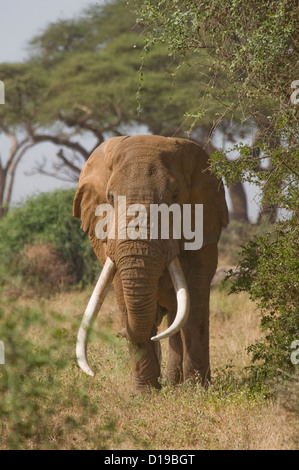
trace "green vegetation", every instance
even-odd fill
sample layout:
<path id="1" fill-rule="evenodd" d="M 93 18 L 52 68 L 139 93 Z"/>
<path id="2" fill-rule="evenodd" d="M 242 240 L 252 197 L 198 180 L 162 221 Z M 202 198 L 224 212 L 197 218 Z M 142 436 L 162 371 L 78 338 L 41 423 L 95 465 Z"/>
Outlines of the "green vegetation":
<path id="1" fill-rule="evenodd" d="M 264 333 L 264 338 L 248 348 L 253 353 L 251 369 L 257 382 L 269 381 L 281 374 L 295 372 L 297 366 L 290 361 L 292 342 L 299 337 L 299 256 L 299 245 L 297 229 L 292 227 L 291 221 L 286 228 L 284 224 L 278 224 L 275 231 L 268 232 L 262 237 L 254 237 L 241 251 L 241 266 L 232 286 L 232 292 L 238 292 L 243 291 L 248 292 L 252 300 L 256 301 L 263 312 L 261 323 L 261 328 Z"/>
<path id="2" fill-rule="evenodd" d="M 51 293 L 57 289 L 80 283 L 83 285 L 94 280 L 99 268 L 99 264 L 93 252 L 88 239 L 80 227 L 80 221 L 72 216 L 72 207 L 75 190 L 58 190 L 51 193 L 43 193 L 36 197 L 29 198 L 24 204 L 11 210 L 0 222 L 0 244 L 1 280 L 5 288 L 5 280 L 9 284 L 14 283 L 20 290 L 32 287 L 44 294 Z"/>
<path id="3" fill-rule="evenodd" d="M 261 326 L 266 335 L 252 349 L 255 365 L 253 374 L 261 380 L 271 380 L 278 375 L 296 371 L 296 367 L 289 360 L 290 344 L 298 339 L 299 311 L 299 274 L 298 263 L 299 241 L 298 207 L 299 193 L 298 105 L 291 100 L 291 83 L 299 77 L 298 60 L 298 6 L 296 1 L 271 0 L 262 2 L 252 0 L 245 2 L 241 0 L 227 1 L 222 0 L 177 2 L 169 0 L 152 1 L 146 0 L 139 10 L 140 21 L 148 27 L 147 44 L 163 44 L 168 46 L 171 55 L 181 57 L 182 62 L 188 62 L 190 55 L 199 57 L 203 48 L 207 51 L 214 69 L 220 69 L 231 86 L 223 89 L 222 101 L 226 110 L 215 120 L 214 128 L 229 116 L 232 120 L 231 132 L 236 134 L 236 127 L 246 124 L 257 129 L 251 144 L 238 144 L 228 151 L 215 152 L 212 156 L 212 170 L 219 176 L 224 178 L 228 186 L 240 181 L 256 183 L 263 198 L 261 214 L 273 224 L 267 233 L 250 241 L 242 250 L 239 273 L 234 274 L 233 292 L 245 291 L 262 309 Z M 229 158 L 232 150 L 237 151 L 240 156 L 236 159 Z M 284 219 L 277 219 L 278 210 L 282 211 Z"/>

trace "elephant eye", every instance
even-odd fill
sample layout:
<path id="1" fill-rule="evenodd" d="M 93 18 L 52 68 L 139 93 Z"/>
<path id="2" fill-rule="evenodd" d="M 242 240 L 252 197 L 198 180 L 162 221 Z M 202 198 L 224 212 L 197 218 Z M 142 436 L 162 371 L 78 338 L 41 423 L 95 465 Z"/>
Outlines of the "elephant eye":
<path id="1" fill-rule="evenodd" d="M 112 193 L 110 191 L 107 195 L 107 199 L 110 204 L 114 207 L 114 197 Z"/>
<path id="2" fill-rule="evenodd" d="M 177 190 L 175 191 L 174 192 L 172 198 L 173 202 L 177 202 L 179 198 L 179 194 Z"/>

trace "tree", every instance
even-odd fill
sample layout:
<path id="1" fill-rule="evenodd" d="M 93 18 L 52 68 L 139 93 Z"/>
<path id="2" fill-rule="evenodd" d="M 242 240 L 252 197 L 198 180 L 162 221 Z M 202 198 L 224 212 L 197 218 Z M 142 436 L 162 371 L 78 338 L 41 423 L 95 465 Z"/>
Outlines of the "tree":
<path id="1" fill-rule="evenodd" d="M 206 50 L 201 50 L 200 56 L 195 58 L 190 57 L 185 65 L 179 58 L 169 57 L 167 46 L 149 47 L 145 65 L 141 63 L 144 52 L 144 40 L 141 34 L 143 27 L 136 24 L 136 17 L 132 12 L 132 6 L 120 0 L 87 9 L 78 19 L 59 21 L 51 25 L 31 42 L 32 50 L 31 58 L 24 66 L 32 75 L 33 88 L 28 85 L 28 93 L 21 103 L 22 113 L 14 112 L 13 127 L 24 133 L 31 145 L 51 141 L 57 148 L 56 157 L 53 163 L 41 160 L 37 162 L 35 171 L 60 179 L 76 182 L 82 167 L 92 150 L 110 136 L 131 132 L 139 126 L 145 126 L 152 134 L 185 136 L 189 129 L 191 137 L 210 148 L 209 136 L 214 124 L 215 115 L 225 113 L 225 108 L 221 96 L 223 88 L 229 89 L 225 75 L 218 69 L 216 74 Z M 18 110 L 12 96 L 18 92 L 20 74 L 11 79 L 11 90 L 7 95 L 7 103 L 2 114 L 5 122 L 8 109 Z M 231 187 L 232 200 L 236 214 L 241 212 L 236 208 L 234 187 Z M 243 203 L 241 216 L 246 217 L 246 207 Z M 197 110 L 198 102 L 202 102 L 202 109 Z M 244 192 L 238 200 L 245 201 Z M 242 192 L 242 185 L 238 184 L 238 192 Z M 228 121 L 222 124 L 224 131 Z M 5 75 L 5 81 L 10 79 Z"/>
<path id="2" fill-rule="evenodd" d="M 146 77 L 140 63 L 144 42 L 140 35 L 142 29 L 136 25 L 136 19 L 129 7 L 120 0 L 103 6 L 90 8 L 77 20 L 59 22 L 51 25 L 43 34 L 32 41 L 34 61 L 48 73 L 48 86 L 47 100 L 43 105 L 41 118 L 46 117 L 48 129 L 54 124 L 55 139 L 52 132 L 34 137 L 35 141 L 49 140 L 60 145 L 71 145 L 70 152 L 60 151 L 59 156 L 61 162 L 75 180 L 78 176 L 78 172 L 93 148 L 74 146 L 73 135 L 81 135 L 87 132 L 94 137 L 93 145 L 97 147 L 107 136 L 122 134 L 127 127 L 145 125 L 151 133 L 165 135 L 182 135 L 190 125 L 194 96 L 199 94 L 199 88 L 196 63 L 192 63 L 185 67 L 180 67 L 180 62 L 169 58 L 167 48 L 162 46 L 151 51 L 146 65 L 147 71 Z M 206 111 L 206 128 L 210 126 L 213 110 Z M 143 97 L 137 110 L 136 93 Z M 169 77 L 175 77 L 177 87 L 169 83 Z M 215 79 L 206 75 L 206 80 Z M 60 136 L 61 143 L 56 137 Z M 44 171 L 40 165 L 39 170 Z"/>
<path id="3" fill-rule="evenodd" d="M 1 105 L 0 110 L 0 132 L 6 136 L 10 142 L 10 147 L 6 158 L 0 158 L 0 219 L 7 212 L 11 199 L 15 174 L 19 163 L 26 153 L 34 144 L 27 127 L 33 118 L 37 102 L 42 91 L 41 83 L 37 82 L 34 71 L 26 64 L 1 64 L 0 72 L 2 78 L 5 83 L 6 99 L 5 104 Z"/>
<path id="4" fill-rule="evenodd" d="M 228 87 L 223 74 L 211 68 L 209 56 L 204 49 L 196 60 L 190 59 L 187 64 L 182 64 L 180 59 L 169 58 L 166 46 L 151 48 L 144 64 L 140 64 L 140 57 L 143 53 L 144 42 L 141 36 L 142 27 L 138 26 L 131 7 L 121 1 L 115 1 L 104 6 L 91 7 L 77 20 L 59 22 L 50 26 L 43 34 L 32 41 L 34 48 L 36 60 L 41 62 L 46 69 L 51 69 L 50 86 L 55 92 L 54 101 L 50 96 L 47 114 L 53 114 L 53 122 L 60 120 L 64 130 L 71 128 L 72 132 L 89 131 L 95 137 L 94 146 L 102 142 L 107 135 L 117 135 L 129 126 L 145 125 L 152 134 L 185 136 L 192 126 L 192 137 L 207 147 L 210 145 L 207 137 L 210 133 L 216 115 L 225 111 L 221 101 L 221 90 Z M 67 168 L 68 175 L 75 181 L 86 157 L 84 150 L 67 154 L 61 150 L 58 154 L 60 165 L 56 165 L 52 174 L 56 175 Z M 246 199 L 242 184 L 230 187 L 232 203 L 236 217 L 247 219 Z M 205 107 L 195 118 L 200 120 L 200 129 L 194 125 L 194 109 L 205 94 Z M 139 80 L 139 89 L 137 93 L 139 105 L 138 111 L 135 98 Z M 44 168 L 40 163 L 39 171 L 44 172 Z M 93 149 L 86 149 L 88 154 Z"/>
<path id="5" fill-rule="evenodd" d="M 179 54 L 183 61 L 188 61 L 190 54 L 200 57 L 203 49 L 207 51 L 211 60 L 211 67 L 222 70 L 231 86 L 223 88 L 221 102 L 226 104 L 224 111 L 215 122 L 214 129 L 225 119 L 229 118 L 237 121 L 254 123 L 258 134 L 267 145 L 280 144 L 277 129 L 279 117 L 284 116 L 294 129 L 298 119 L 295 108 L 290 109 L 290 84 L 298 69 L 298 52 L 296 41 L 298 36 L 297 15 L 297 4 L 293 0 L 286 5 L 281 0 L 260 2 L 253 0 L 246 3 L 242 0 L 226 1 L 205 1 L 174 2 L 167 0 L 155 1 L 145 0 L 138 16 L 146 26 L 148 34 L 148 44 L 159 43 L 167 44 L 171 55 Z M 258 157 L 255 151 L 255 167 L 262 168 L 262 179 L 266 179 L 273 170 L 271 165 L 265 168 L 266 158 Z M 265 205 L 268 198 L 264 195 Z M 255 138 L 255 150 L 258 145 Z M 288 114 L 284 113 L 288 107 Z M 284 129 L 288 127 L 285 122 Z"/>
<path id="6" fill-rule="evenodd" d="M 167 44 L 171 54 L 179 54 L 183 61 L 188 61 L 189 54 L 200 55 L 202 47 L 208 52 L 215 67 L 220 67 L 232 86 L 229 95 L 223 89 L 223 101 L 228 104 L 215 126 L 238 109 L 244 122 L 253 123 L 257 131 L 252 145 L 244 144 L 235 145 L 232 150 L 238 150 L 240 157 L 236 160 L 229 159 L 230 151 L 215 152 L 212 156 L 212 170 L 219 176 L 224 177 L 229 184 L 247 181 L 257 183 L 263 196 L 263 210 L 273 219 L 278 208 L 285 212 L 285 217 L 276 221 L 271 231 L 264 236 L 257 237 L 244 247 L 239 271 L 234 278 L 233 291 L 245 290 L 259 304 L 263 311 L 261 327 L 266 336 L 260 342 L 252 347 L 253 361 L 257 361 L 254 377 L 272 378 L 284 372 L 293 371 L 296 367 L 291 361 L 291 343 L 298 338 L 299 315 L 298 304 L 299 276 L 298 260 L 299 244 L 298 204 L 299 196 L 298 101 L 292 96 L 294 84 L 299 76 L 298 61 L 298 5 L 296 1 L 268 0 L 261 2 L 254 0 L 245 1 L 239 0 L 191 0 L 187 2 L 164 0 L 155 1 L 145 0 L 139 12 L 139 16 L 150 32 L 148 43 L 152 44 L 157 42 Z"/>

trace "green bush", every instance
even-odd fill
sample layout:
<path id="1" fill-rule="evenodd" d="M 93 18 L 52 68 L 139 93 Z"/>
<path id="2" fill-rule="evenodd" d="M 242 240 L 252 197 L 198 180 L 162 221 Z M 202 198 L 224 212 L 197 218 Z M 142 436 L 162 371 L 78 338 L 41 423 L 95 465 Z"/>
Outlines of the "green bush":
<path id="1" fill-rule="evenodd" d="M 253 378 L 259 382 L 272 380 L 280 375 L 285 376 L 295 371 L 298 366 L 291 361 L 292 350 L 291 346 L 294 341 L 299 339 L 299 234 L 297 216 L 285 222 L 280 222 L 263 236 L 256 236 L 242 249 L 240 266 L 238 272 L 229 276 L 234 280 L 231 288 L 232 292 L 246 291 L 262 310 L 261 328 L 264 334 L 262 338 L 247 349 L 252 355 L 252 362 L 251 370 Z"/>
<path id="2" fill-rule="evenodd" d="M 72 207 L 75 190 L 70 190 L 58 190 L 48 193 L 43 193 L 36 197 L 31 197 L 23 204 L 11 210 L 0 222 L 0 254 L 2 283 L 7 276 L 20 276 L 27 285 L 36 286 L 39 282 L 44 285 L 48 280 L 52 287 L 56 280 L 57 285 L 64 280 L 64 284 L 84 284 L 93 280 L 99 269 L 99 265 L 91 247 L 87 236 L 80 228 L 80 221 L 72 216 Z"/>

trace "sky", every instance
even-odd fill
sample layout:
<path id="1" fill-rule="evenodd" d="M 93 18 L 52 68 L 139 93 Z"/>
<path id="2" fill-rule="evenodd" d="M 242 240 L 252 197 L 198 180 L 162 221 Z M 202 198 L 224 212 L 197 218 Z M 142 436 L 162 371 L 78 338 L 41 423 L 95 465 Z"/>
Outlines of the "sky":
<path id="1" fill-rule="evenodd" d="M 77 16 L 90 5 L 101 4 L 108 0 L 53 0 L 49 1 L 41 0 L 0 0 L 0 62 L 19 61 L 25 60 L 28 56 L 28 44 L 33 37 L 39 34 L 52 22 L 62 19 L 69 19 Z M 31 174 L 36 162 L 46 158 L 54 160 L 58 148 L 50 143 L 43 143 L 31 149 L 24 157 L 18 167 L 13 189 L 12 202 L 14 204 L 21 202 L 31 195 L 44 191 L 48 191 L 58 188 L 74 187 L 74 183 L 64 183 L 53 178 L 38 174 Z M 249 216 L 254 222 L 257 214 L 257 206 L 255 202 L 257 198 L 255 188 L 247 186 L 247 191 L 249 207 Z M 4 159 L 5 152 L 7 156 L 9 141 L 0 135 L 0 157 Z"/>
<path id="2" fill-rule="evenodd" d="M 49 23 L 54 22 L 60 19 L 68 19 L 78 15 L 83 10 L 90 5 L 95 4 L 104 3 L 94 0 L 53 0 L 49 1 L 41 0 L 0 0 L 0 63 L 6 61 L 20 61 L 26 57 L 27 53 L 27 44 L 34 36 L 42 32 Z"/>
<path id="3" fill-rule="evenodd" d="M 98 4 L 103 2 L 92 0 L 52 0 L 48 1 L 42 0 L 0 0 L 0 63 L 5 62 L 13 62 L 26 60 L 28 56 L 28 43 L 32 38 L 40 33 L 51 23 L 61 19 L 69 19 L 78 16 L 84 9 L 90 5 Z M 41 158 L 54 156 L 58 149 L 54 146 L 50 144 L 40 144 L 32 149 L 25 155 L 18 167 L 13 190 L 12 203 L 16 203 L 20 202 L 30 195 L 38 193 L 42 191 L 49 191 L 56 188 L 75 186 L 73 184 L 69 184 L 41 175 L 28 175 L 32 170 L 36 162 Z M 5 154 L 7 154 L 9 144 L 8 140 L 0 136 L 0 155 L 5 161 Z"/>

